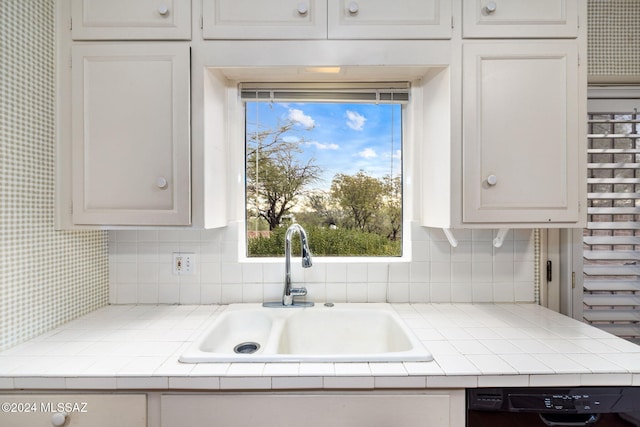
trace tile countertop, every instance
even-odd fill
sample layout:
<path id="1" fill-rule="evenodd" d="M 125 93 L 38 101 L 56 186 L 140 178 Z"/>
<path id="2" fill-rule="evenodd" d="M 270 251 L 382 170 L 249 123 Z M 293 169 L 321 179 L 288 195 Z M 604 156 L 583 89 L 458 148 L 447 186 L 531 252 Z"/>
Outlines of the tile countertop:
<path id="1" fill-rule="evenodd" d="M 0 353 L 0 391 L 56 389 L 95 390 L 143 389 L 150 390 L 272 390 L 300 389 L 457 388 L 503 386 L 630 386 L 640 386 L 640 347 L 599 330 L 534 304 L 392 304 L 394 308 L 434 355 L 434 362 L 390 363 L 219 363 L 185 364 L 178 362 L 178 357 L 226 306 L 184 306 L 115 305 L 100 309 L 17 346 Z"/>

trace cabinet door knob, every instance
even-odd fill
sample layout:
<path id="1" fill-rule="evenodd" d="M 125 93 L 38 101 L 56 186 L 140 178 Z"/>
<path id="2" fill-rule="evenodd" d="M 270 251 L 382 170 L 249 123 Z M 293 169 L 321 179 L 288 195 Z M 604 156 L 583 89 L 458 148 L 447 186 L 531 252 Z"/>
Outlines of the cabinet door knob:
<path id="1" fill-rule="evenodd" d="M 307 14 L 309 10 L 308 8 L 308 4 L 304 2 L 300 2 L 297 6 L 297 11 L 300 16 L 303 16 Z"/>
<path id="2" fill-rule="evenodd" d="M 497 181 L 497 176 L 492 174 L 487 177 L 487 183 L 491 186 L 492 186 L 496 185 Z"/>
<path id="3" fill-rule="evenodd" d="M 168 185 L 168 182 L 166 178 L 162 177 L 158 177 L 156 181 L 156 184 L 158 188 L 162 189 L 166 189 Z"/>
<path id="4" fill-rule="evenodd" d="M 358 13 L 359 11 L 359 6 L 357 2 L 353 1 L 352 1 L 347 4 L 347 10 L 350 14 L 354 15 Z"/>
<path id="5" fill-rule="evenodd" d="M 60 427 L 64 425 L 66 423 L 68 414 L 63 412 L 59 412 L 52 415 L 51 419 L 51 423 L 53 426 Z"/>
<path id="6" fill-rule="evenodd" d="M 163 16 L 169 15 L 168 14 L 169 10 L 167 6 L 165 5 L 160 5 L 158 9 L 158 13 Z"/>
<path id="7" fill-rule="evenodd" d="M 492 14 L 496 11 L 497 7 L 497 4 L 494 2 L 490 2 L 485 6 L 485 10 L 487 14 Z"/>

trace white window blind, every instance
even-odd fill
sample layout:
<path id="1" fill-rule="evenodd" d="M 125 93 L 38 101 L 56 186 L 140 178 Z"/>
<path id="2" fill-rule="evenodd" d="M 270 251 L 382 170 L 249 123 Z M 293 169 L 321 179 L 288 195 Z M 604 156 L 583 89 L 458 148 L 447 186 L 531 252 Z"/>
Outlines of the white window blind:
<path id="1" fill-rule="evenodd" d="M 382 83 L 241 83 L 240 88 L 241 100 L 253 102 L 303 102 L 338 102 L 353 103 L 404 104 L 408 103 L 410 86 L 409 82 L 386 82 Z"/>
<path id="2" fill-rule="evenodd" d="M 584 320 L 616 335 L 636 341 L 640 339 L 640 221 L 640 132 L 640 115 L 636 109 L 617 109 L 616 105 L 629 107 L 629 99 L 624 102 L 590 102 L 588 146 L 588 224 L 583 234 L 584 278 Z M 640 106 L 640 101 L 634 104 Z"/>

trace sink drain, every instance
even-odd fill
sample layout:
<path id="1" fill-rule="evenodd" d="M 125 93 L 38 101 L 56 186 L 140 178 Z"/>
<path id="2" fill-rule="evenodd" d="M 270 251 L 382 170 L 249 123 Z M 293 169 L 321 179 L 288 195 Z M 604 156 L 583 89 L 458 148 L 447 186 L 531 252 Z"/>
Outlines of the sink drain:
<path id="1" fill-rule="evenodd" d="M 245 342 L 239 344 L 234 347 L 234 352 L 240 354 L 251 354 L 257 351 L 260 347 L 259 343 L 253 342 Z"/>

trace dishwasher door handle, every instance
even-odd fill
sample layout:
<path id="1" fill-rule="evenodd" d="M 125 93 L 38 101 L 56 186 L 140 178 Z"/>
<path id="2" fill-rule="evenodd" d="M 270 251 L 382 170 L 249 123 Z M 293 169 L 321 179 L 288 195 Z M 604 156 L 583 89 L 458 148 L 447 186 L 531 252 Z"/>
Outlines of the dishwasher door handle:
<path id="1" fill-rule="evenodd" d="M 571 415 L 561 414 L 557 415 L 553 414 L 546 414 L 540 413 L 539 416 L 545 425 L 552 427 L 576 427 L 591 426 L 598 422 L 600 418 L 600 414 L 581 414 Z"/>

